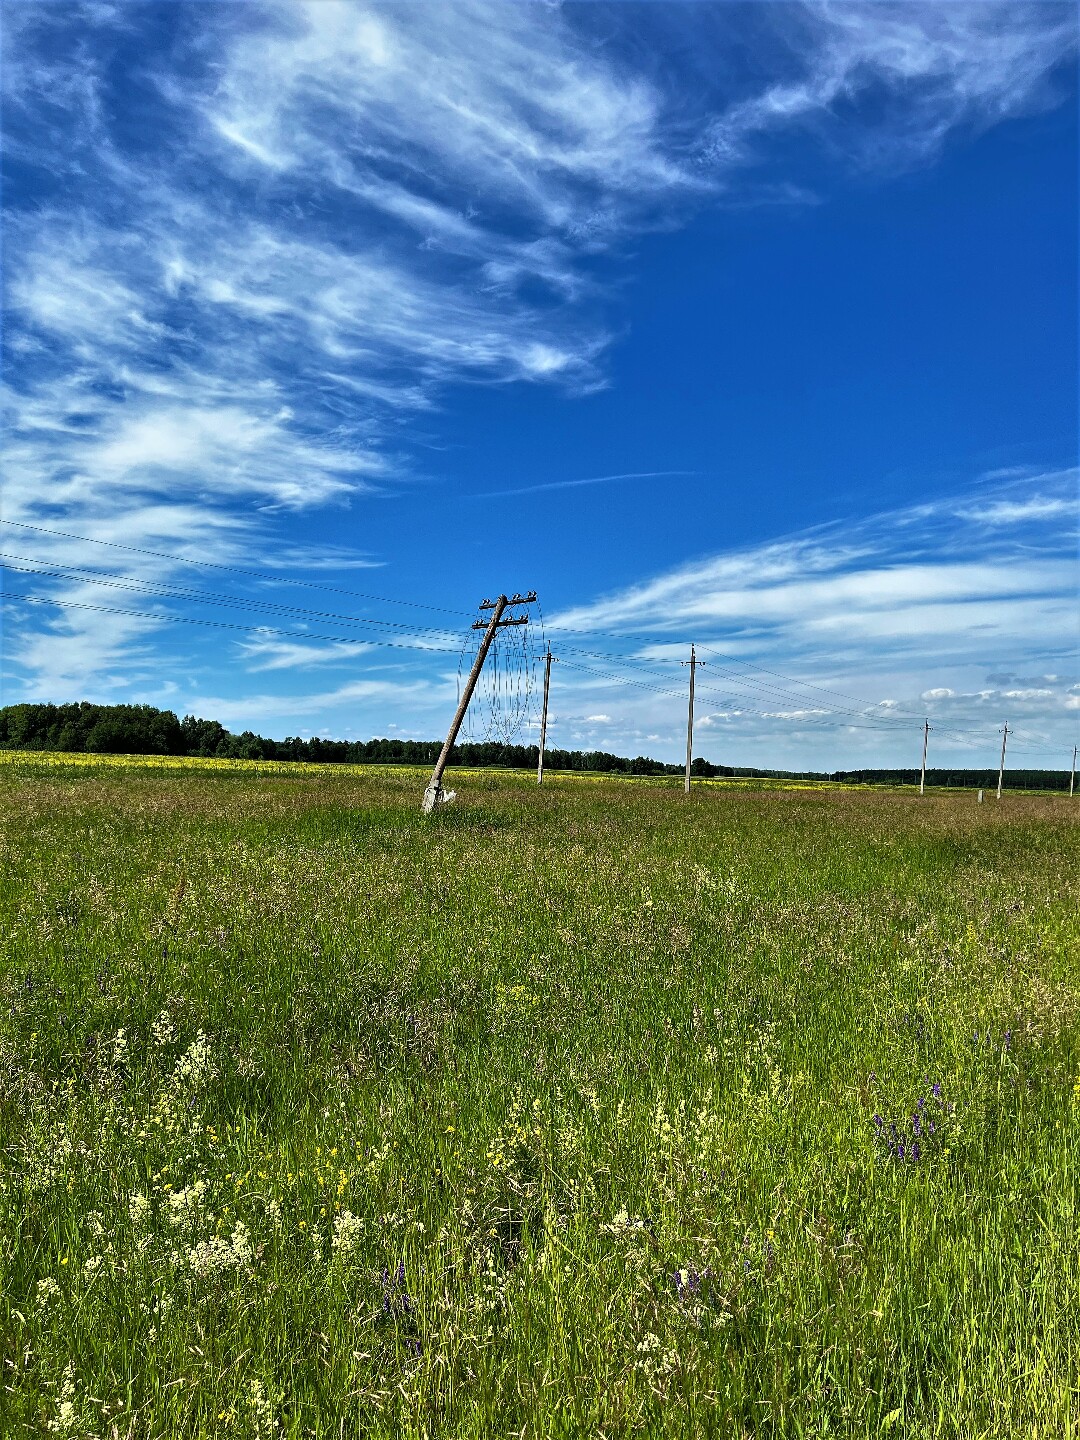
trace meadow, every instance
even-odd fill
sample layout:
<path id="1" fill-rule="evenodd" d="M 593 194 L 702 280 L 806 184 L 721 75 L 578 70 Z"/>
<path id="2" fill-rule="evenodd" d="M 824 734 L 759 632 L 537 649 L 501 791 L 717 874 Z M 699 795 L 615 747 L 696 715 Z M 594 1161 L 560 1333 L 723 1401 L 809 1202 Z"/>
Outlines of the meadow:
<path id="1" fill-rule="evenodd" d="M 1014 795 L 978 806 L 972 794 L 701 783 L 687 800 L 673 784 L 481 773 L 454 777 L 459 803 L 428 821 L 417 813 L 426 776 L 412 770 L 3 756 L 0 777 L 0 1434 L 93 1437 L 712 1436 L 1066 1437 L 1080 1435 L 1080 823 L 1080 800 Z"/>

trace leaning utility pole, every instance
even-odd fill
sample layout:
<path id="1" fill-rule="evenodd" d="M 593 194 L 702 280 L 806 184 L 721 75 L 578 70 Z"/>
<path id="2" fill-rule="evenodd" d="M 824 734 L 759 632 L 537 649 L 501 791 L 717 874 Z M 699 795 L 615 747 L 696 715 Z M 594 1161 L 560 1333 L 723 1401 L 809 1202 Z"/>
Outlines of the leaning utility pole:
<path id="1" fill-rule="evenodd" d="M 925 784 L 928 737 L 930 730 L 928 719 L 924 720 L 924 740 L 922 752 L 922 761 L 919 792 L 920 796 L 924 796 Z"/>
<path id="2" fill-rule="evenodd" d="M 537 774 L 537 785 L 542 784 L 543 777 L 548 711 L 551 668 L 553 657 L 549 645 L 546 649 L 542 711 Z"/>
<path id="3" fill-rule="evenodd" d="M 1074 745 L 1071 770 L 1069 794 L 1071 799 L 1074 793 L 1076 771 L 1077 751 L 1078 747 Z"/>
<path id="4" fill-rule="evenodd" d="M 1007 722 L 1004 727 L 997 788 L 996 797 L 999 802 L 1002 797 L 1003 778 L 1006 748 L 1009 729 Z"/>
<path id="5" fill-rule="evenodd" d="M 697 665 L 706 663 L 696 661 L 695 645 L 691 644 L 691 660 L 679 662 L 685 665 L 689 664 L 689 696 L 686 757 L 684 789 L 685 793 L 689 795 L 691 788 L 691 772 L 694 714 L 695 673 Z"/>
<path id="6" fill-rule="evenodd" d="M 516 595 L 511 598 L 501 594 L 495 601 L 483 600 L 478 609 L 494 611 L 488 623 L 481 620 L 474 623 L 472 629 L 484 629 L 485 633 L 431 778 L 423 797 L 422 814 L 431 814 L 439 805 L 447 803 L 454 798 L 454 792 L 444 792 L 442 788 L 442 776 L 466 713 L 489 650 L 498 629 L 528 623 L 528 615 L 501 620 L 502 614 L 508 605 L 532 603 L 537 598 L 534 591 L 526 595 Z"/>

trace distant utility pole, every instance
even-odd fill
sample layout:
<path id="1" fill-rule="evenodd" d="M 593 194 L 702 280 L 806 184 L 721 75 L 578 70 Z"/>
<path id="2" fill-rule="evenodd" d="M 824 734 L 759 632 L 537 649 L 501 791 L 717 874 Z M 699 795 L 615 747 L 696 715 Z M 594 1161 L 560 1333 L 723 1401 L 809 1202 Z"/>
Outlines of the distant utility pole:
<path id="1" fill-rule="evenodd" d="M 546 738 L 551 668 L 553 657 L 549 645 L 546 651 L 541 725 L 537 777 L 537 785 L 542 784 Z"/>
<path id="2" fill-rule="evenodd" d="M 1078 747 L 1074 745 L 1071 770 L 1069 794 L 1071 799 L 1074 793 L 1076 771 L 1077 751 Z"/>
<path id="3" fill-rule="evenodd" d="M 685 793 L 689 795 L 691 788 L 691 773 L 694 717 L 695 674 L 697 666 L 706 663 L 697 661 L 695 647 L 692 643 L 690 660 L 679 662 L 684 665 L 689 665 L 689 696 L 686 757 L 684 789 Z"/>
<path id="4" fill-rule="evenodd" d="M 925 785 L 928 736 L 930 729 L 928 719 L 924 720 L 924 740 L 922 752 L 922 761 L 919 792 L 920 796 L 924 795 Z"/>
<path id="5" fill-rule="evenodd" d="M 471 628 L 485 630 L 484 635 L 446 738 L 423 798 L 422 814 L 430 814 L 440 805 L 448 803 L 454 798 L 454 792 L 443 792 L 442 776 L 466 713 L 489 650 L 498 629 L 530 622 L 527 615 L 502 619 L 503 612 L 508 606 L 530 604 L 536 600 L 535 591 L 523 596 L 516 594 L 511 598 L 501 594 L 495 601 L 483 600 L 478 608 L 493 611 L 490 621 L 477 620 Z"/>
<path id="6" fill-rule="evenodd" d="M 1002 797 L 1003 778 L 1006 749 L 1009 728 L 1007 722 L 1004 727 L 997 788 L 996 797 L 999 802 Z"/>

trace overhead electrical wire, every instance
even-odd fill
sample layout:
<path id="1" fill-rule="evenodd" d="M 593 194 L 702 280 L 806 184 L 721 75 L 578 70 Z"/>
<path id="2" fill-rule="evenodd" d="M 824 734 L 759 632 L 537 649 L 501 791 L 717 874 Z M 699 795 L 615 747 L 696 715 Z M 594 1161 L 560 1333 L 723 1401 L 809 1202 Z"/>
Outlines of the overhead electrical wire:
<path id="1" fill-rule="evenodd" d="M 736 685 L 787 704 L 805 705 L 806 695 L 785 687 L 796 686 L 865 707 L 857 710 L 829 704 L 817 715 L 784 716 L 747 706 L 743 699 L 698 681 L 699 694 L 718 696 L 747 713 L 770 719 L 798 719 L 800 728 L 832 726 L 843 719 L 846 727 L 894 734 L 922 716 L 898 708 L 891 714 L 872 714 L 873 702 L 731 656 L 711 645 L 698 645 L 698 651 L 732 663 L 716 669 Z M 404 622 L 326 612 L 252 597 L 197 590 L 172 581 L 151 581 L 77 565 L 48 570 L 38 566 L 2 563 L 2 569 L 80 584 L 105 586 L 185 602 L 254 610 L 275 615 L 307 617 L 337 625 L 365 626 L 445 637 L 446 627 L 408 625 Z M 256 579 L 459 616 L 470 612 L 387 597 L 212 561 L 204 561 L 5 519 L 5 524 L 51 536 L 91 543 L 163 560 Z M 246 632 L 281 635 L 298 640 L 328 640 L 340 643 L 455 654 L 451 647 L 353 638 L 169 615 L 159 611 L 143 612 L 8 592 L 7 598 L 173 623 L 187 623 Z M 658 679 L 657 667 L 679 661 L 592 651 L 566 644 L 562 650 L 641 671 Z M 566 661 L 571 668 L 667 697 L 682 693 Z M 653 644 L 662 643 L 657 636 L 549 626 L 553 633 L 597 636 Z M 1009 754 L 1058 754 L 1057 748 L 1011 728 L 1010 737 L 1016 737 Z M 973 744 L 986 744 L 986 733 L 955 726 L 935 716 L 934 727 L 940 734 Z M 785 683 L 781 687 L 731 668 L 740 664 Z M 532 682 L 519 680 L 527 704 Z M 528 671 L 535 662 L 535 654 L 523 656 Z M 2 559 L 28 561 L 35 557 L 8 555 Z"/>
<path id="2" fill-rule="evenodd" d="M 399 621 L 391 621 L 312 610 L 253 597 L 233 596 L 220 593 L 194 590 L 166 581 L 144 581 L 137 577 L 123 576 L 109 577 L 77 567 L 66 567 L 56 570 L 9 564 L 9 559 L 27 559 L 0 552 L 0 569 L 68 581 L 72 583 L 105 587 L 200 603 L 270 611 L 274 613 L 300 615 L 352 625 L 368 625 L 420 633 L 447 634 L 446 627 L 418 626 Z"/>
<path id="3" fill-rule="evenodd" d="M 415 601 L 383 596 L 259 570 L 251 570 L 231 565 L 132 546 L 117 542 L 52 529 L 0 517 L 0 523 L 52 536 L 94 544 L 181 564 L 224 571 L 264 581 L 305 587 L 390 604 L 407 606 L 460 616 L 470 612 Z"/>
<path id="4" fill-rule="evenodd" d="M 269 634 L 304 641 L 319 640 L 367 648 L 373 646 L 418 651 L 457 654 L 456 648 L 426 644 L 409 645 L 401 641 L 319 634 L 307 631 L 292 631 L 266 626 L 253 626 L 188 616 L 180 616 L 159 612 L 144 612 L 16 592 L 7 592 L 6 598 L 69 609 L 151 620 L 160 623 L 185 624 L 258 634 Z"/>

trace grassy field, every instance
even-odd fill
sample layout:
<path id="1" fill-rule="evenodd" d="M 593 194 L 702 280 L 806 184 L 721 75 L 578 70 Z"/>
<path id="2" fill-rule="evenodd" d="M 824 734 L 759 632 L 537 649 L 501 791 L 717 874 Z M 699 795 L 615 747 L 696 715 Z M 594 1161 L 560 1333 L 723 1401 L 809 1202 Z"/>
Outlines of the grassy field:
<path id="1" fill-rule="evenodd" d="M 64 764 L 9 759 L 0 769 L 0 1434 L 129 1437 L 384 1436 L 1080 1436 L 1080 878 L 1080 801 L 1014 796 L 980 806 L 968 795 L 702 785 L 688 801 L 670 785 L 471 774 L 452 810 L 422 822 L 419 772 L 227 765 Z"/>

